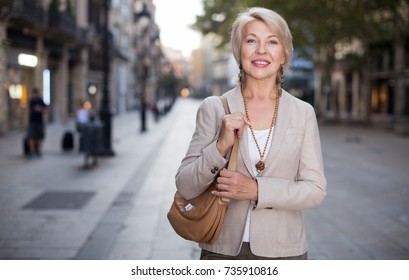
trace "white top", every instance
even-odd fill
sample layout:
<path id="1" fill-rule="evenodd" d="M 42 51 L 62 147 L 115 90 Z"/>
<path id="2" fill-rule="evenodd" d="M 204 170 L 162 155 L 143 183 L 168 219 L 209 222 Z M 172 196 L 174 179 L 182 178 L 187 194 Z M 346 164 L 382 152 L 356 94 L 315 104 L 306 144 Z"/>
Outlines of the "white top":
<path id="1" fill-rule="evenodd" d="M 84 108 L 82 108 L 76 111 L 76 121 L 79 123 L 84 124 L 88 122 L 89 120 L 89 111 Z"/>
<path id="2" fill-rule="evenodd" d="M 260 161 L 260 155 L 256 145 L 250 129 L 247 127 L 247 131 L 248 147 L 251 163 L 253 173 L 253 177 L 256 177 L 258 173 L 255 165 Z M 269 129 L 264 130 L 254 130 L 254 133 L 260 148 L 262 153 L 263 152 L 267 139 L 269 133 Z M 250 242 L 250 222 L 251 224 L 250 213 L 251 209 L 249 209 L 248 213 L 244 232 L 243 237 L 243 242 Z M 267 146 L 264 156 L 264 160 L 265 160 L 270 149 L 273 136 L 274 132 L 274 126 L 269 139 L 269 143 Z"/>

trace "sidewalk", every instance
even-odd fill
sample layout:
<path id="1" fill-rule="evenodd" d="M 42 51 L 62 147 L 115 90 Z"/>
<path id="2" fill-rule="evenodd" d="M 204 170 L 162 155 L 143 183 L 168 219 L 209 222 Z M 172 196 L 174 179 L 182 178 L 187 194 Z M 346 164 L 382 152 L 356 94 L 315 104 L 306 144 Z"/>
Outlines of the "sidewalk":
<path id="1" fill-rule="evenodd" d="M 43 159 L 25 160 L 21 154 L 21 133 L 11 133 L 0 140 L 0 259 L 178 259 L 183 260 L 198 259 L 200 252 L 196 244 L 182 239 L 173 232 L 166 217 L 175 190 L 174 177 L 178 166 L 185 153 L 194 128 L 196 111 L 200 101 L 181 98 L 169 114 L 156 123 L 149 119 L 148 133 L 139 134 L 139 115 L 135 112 L 113 118 L 113 146 L 116 156 L 99 160 L 98 166 L 87 170 L 83 169 L 83 156 L 77 152 L 63 153 L 60 147 L 61 135 L 66 127 L 59 125 L 49 125 Z M 405 138 L 384 130 L 359 127 L 336 126 L 322 124 L 320 128 L 328 187 L 327 198 L 320 208 L 305 211 L 310 259 L 409 259 L 409 174 L 407 170 L 409 154 L 409 138 Z"/>
<path id="2" fill-rule="evenodd" d="M 166 234 L 160 221 L 167 226 L 163 213 L 170 204 L 172 194 L 175 189 L 173 184 L 175 168 L 185 153 L 191 134 L 190 129 L 195 123 L 186 126 L 179 121 L 189 122 L 195 121 L 188 117 L 196 107 L 186 106 L 187 113 L 180 110 L 186 107 L 179 102 L 171 112 L 157 123 L 150 118 L 148 124 L 148 133 L 140 134 L 139 116 L 136 112 L 113 118 L 113 149 L 117 156 L 110 158 L 101 158 L 97 166 L 88 170 L 83 168 L 83 156 L 77 152 L 67 153 L 62 152 L 60 142 L 63 131 L 68 127 L 55 124 L 48 126 L 43 158 L 28 160 L 22 156 L 21 147 L 22 133 L 11 133 L 0 139 L 0 259 L 73 259 L 80 258 L 107 259 L 112 258 L 121 259 L 130 257 L 142 259 L 179 257 L 185 259 L 190 259 L 197 245 L 182 240 L 168 228 L 169 233 L 162 242 L 151 233 Z M 182 255 L 178 242 L 186 245 L 187 251 Z M 168 251 L 154 251 L 159 247 L 163 250 L 168 242 Z M 162 163 L 167 164 L 169 168 L 157 165 Z M 169 242 L 169 235 L 177 242 Z M 183 129 L 174 130 L 175 126 Z M 159 186 L 158 180 L 164 182 Z M 175 147 L 178 142 L 181 148 Z M 125 245 L 126 250 L 120 250 Z M 145 184 L 145 178 L 149 178 Z"/>
<path id="3" fill-rule="evenodd" d="M 409 147 L 409 137 L 403 137 L 385 129 L 354 126 L 330 125 L 320 125 L 320 133 L 322 141 L 325 171 L 328 183 L 327 197 L 320 208 L 306 211 L 307 232 L 310 248 L 309 255 L 315 259 L 409 259 L 409 174 L 408 169 Z"/>

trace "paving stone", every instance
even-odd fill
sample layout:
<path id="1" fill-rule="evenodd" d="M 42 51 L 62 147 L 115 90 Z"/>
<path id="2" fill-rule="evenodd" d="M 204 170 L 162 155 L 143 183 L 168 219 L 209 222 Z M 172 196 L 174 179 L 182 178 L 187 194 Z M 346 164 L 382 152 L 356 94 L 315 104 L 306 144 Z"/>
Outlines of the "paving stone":
<path id="1" fill-rule="evenodd" d="M 46 210 L 51 210 L 68 209 L 77 210 L 83 208 L 86 204 L 91 198 L 95 192 L 69 191 L 60 192 L 50 191 L 45 192 L 23 207 L 23 209 Z"/>
<path id="2" fill-rule="evenodd" d="M 48 126 L 43 159 L 27 160 L 21 156 L 21 131 L 0 137 L 0 252 L 0 259 L 181 259 L 199 259 L 200 249 L 197 244 L 183 239 L 174 232 L 166 218 L 175 191 L 174 176 L 187 148 L 195 126 L 195 116 L 200 100 L 180 99 L 170 113 L 156 123 L 150 118 L 148 133 L 139 134 L 138 111 L 118 116 L 113 119 L 113 147 L 117 156 L 110 158 L 101 158 L 97 167 L 87 170 L 82 169 L 83 155 L 76 152 L 68 154 L 62 153 L 60 147 L 60 137 L 67 125 L 53 124 Z M 320 130 L 328 189 L 327 197 L 319 208 L 305 211 L 305 217 L 310 259 L 409 259 L 409 173 L 407 169 L 409 154 L 409 138 L 399 136 L 389 131 L 370 127 L 320 124 Z M 52 199 L 49 194 L 67 194 L 76 192 L 90 195 L 65 206 L 69 196 Z M 44 201 L 39 198 L 48 193 Z"/>

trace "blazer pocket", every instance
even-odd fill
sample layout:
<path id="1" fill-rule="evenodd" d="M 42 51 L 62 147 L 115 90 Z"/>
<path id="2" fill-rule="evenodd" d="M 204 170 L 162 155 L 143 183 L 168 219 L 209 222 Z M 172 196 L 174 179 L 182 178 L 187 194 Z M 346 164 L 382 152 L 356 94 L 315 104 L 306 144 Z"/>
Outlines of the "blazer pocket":
<path id="1" fill-rule="evenodd" d="M 278 214 L 277 226 L 278 234 L 278 240 L 282 242 L 296 242 L 300 241 L 303 237 L 304 231 L 304 226 L 303 217 L 301 211 L 289 211 L 281 210 Z"/>

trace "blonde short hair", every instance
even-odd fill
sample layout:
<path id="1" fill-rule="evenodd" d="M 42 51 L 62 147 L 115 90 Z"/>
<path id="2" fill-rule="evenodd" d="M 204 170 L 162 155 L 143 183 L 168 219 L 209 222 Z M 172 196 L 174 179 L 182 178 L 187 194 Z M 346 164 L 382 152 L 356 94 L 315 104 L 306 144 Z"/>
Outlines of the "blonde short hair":
<path id="1" fill-rule="evenodd" d="M 283 46 L 285 54 L 285 62 L 283 66 L 284 69 L 288 69 L 292 58 L 293 52 L 292 36 L 288 26 L 285 20 L 277 13 L 271 10 L 264 8 L 257 7 L 253 7 L 246 10 L 238 15 L 232 27 L 231 38 L 232 49 L 234 57 L 239 66 L 241 63 L 241 45 L 243 38 L 243 31 L 246 25 L 251 22 L 256 20 L 260 20 L 263 22 L 276 33 L 278 39 Z"/>

